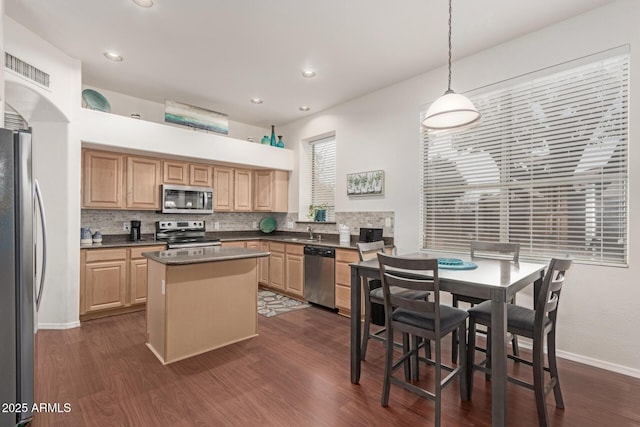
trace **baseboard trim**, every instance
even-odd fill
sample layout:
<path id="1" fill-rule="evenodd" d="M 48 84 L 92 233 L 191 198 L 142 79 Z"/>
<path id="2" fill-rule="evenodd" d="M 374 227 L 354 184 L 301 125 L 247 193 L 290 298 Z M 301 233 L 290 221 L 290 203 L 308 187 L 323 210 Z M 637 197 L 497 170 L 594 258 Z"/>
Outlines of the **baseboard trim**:
<path id="1" fill-rule="evenodd" d="M 63 330 L 70 329 L 78 327 L 80 327 L 80 321 L 73 321 L 75 322 L 63 323 L 39 323 L 38 326 L 39 330 Z"/>
<path id="2" fill-rule="evenodd" d="M 564 351 L 557 350 L 557 357 L 584 364 L 590 366 L 621 374 L 627 376 L 635 378 L 640 378 L 640 369 L 634 369 L 626 366 L 604 361 L 598 359 Z M 531 350 L 532 347 L 530 342 L 518 339 L 518 346 Z"/>

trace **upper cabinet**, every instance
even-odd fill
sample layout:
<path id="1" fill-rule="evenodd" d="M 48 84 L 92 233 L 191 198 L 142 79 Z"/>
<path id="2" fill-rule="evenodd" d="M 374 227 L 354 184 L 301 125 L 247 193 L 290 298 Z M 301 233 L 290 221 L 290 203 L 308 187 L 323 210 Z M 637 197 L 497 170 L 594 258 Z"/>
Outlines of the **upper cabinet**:
<path id="1" fill-rule="evenodd" d="M 123 196 L 124 155 L 108 152 L 89 150 L 83 150 L 82 177 L 82 208 L 99 208 L 118 209 L 124 207 Z"/>
<path id="2" fill-rule="evenodd" d="M 129 209 L 146 209 L 159 210 L 161 207 L 160 195 L 161 177 L 161 161 L 157 159 L 127 156 L 126 161 L 127 165 L 126 174 L 126 187 L 127 191 L 126 200 L 126 207 Z"/>
<path id="3" fill-rule="evenodd" d="M 212 187 L 212 166 L 201 164 L 195 164 L 177 161 L 163 160 L 163 173 L 162 180 L 163 184 L 184 185 L 206 187 Z"/>
<path id="4" fill-rule="evenodd" d="M 214 167 L 213 177 L 214 199 L 214 211 L 233 211 L 233 185 L 234 183 L 233 168 L 221 167 Z"/>
<path id="5" fill-rule="evenodd" d="M 252 171 L 245 169 L 234 169 L 234 211 L 252 211 Z"/>
<path id="6" fill-rule="evenodd" d="M 254 196 L 253 207 L 253 211 L 288 212 L 288 172 L 276 170 L 253 170 L 255 184 L 253 192 Z"/>

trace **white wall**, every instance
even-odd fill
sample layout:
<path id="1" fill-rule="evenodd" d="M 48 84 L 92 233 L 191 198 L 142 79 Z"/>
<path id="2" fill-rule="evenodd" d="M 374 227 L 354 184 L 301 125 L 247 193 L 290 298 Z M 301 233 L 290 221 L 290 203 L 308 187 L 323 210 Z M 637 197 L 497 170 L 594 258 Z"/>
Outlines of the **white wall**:
<path id="1" fill-rule="evenodd" d="M 338 161 L 337 166 L 336 211 L 376 210 L 395 210 L 395 241 L 401 253 L 419 249 L 419 162 L 420 150 L 419 117 L 420 107 L 430 103 L 446 90 L 446 68 L 444 67 L 362 97 L 286 126 L 284 130 L 290 141 L 298 141 L 331 131 L 336 132 Z M 564 356 L 640 377 L 640 342 L 636 327 L 640 322 L 640 312 L 634 305 L 640 298 L 640 288 L 637 284 L 640 271 L 640 230 L 633 225 L 640 220 L 640 191 L 631 191 L 630 198 L 629 268 L 600 267 L 580 264 L 575 265 L 564 291 L 559 317 L 559 347 Z M 455 62 L 453 69 L 453 89 L 464 92 L 533 71 L 625 44 L 640 44 L 640 26 L 636 25 L 640 12 L 640 1 L 621 0 L 614 3 Z M 385 169 L 385 196 L 381 198 L 346 198 L 346 173 Z M 634 136 L 640 129 L 640 114 L 631 108 L 630 131 L 630 188 L 640 184 L 640 155 L 633 149 L 637 142 Z M 297 146 L 296 169 L 292 177 L 290 203 L 304 210 L 307 190 L 299 175 L 300 150 Z M 630 105 L 640 101 L 640 86 L 632 83 L 640 80 L 640 67 L 633 67 L 636 58 L 632 51 Z M 518 302 L 527 303 L 526 296 Z"/>

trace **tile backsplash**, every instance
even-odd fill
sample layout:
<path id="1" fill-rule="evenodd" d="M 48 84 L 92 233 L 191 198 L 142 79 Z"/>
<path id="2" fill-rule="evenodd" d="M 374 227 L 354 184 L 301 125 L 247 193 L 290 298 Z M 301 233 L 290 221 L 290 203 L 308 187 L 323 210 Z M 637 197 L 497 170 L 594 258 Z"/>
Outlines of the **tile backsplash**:
<path id="1" fill-rule="evenodd" d="M 271 216 L 275 218 L 278 224 L 277 230 L 284 231 L 305 232 L 310 225 L 314 233 L 338 234 L 338 224 L 348 225 L 352 235 L 357 235 L 360 227 L 384 228 L 383 235 L 387 237 L 393 237 L 394 225 L 394 212 L 377 211 L 373 212 L 335 212 L 336 223 L 306 222 L 298 222 L 298 213 L 224 212 L 217 212 L 205 215 L 169 215 L 149 211 L 110 210 L 82 209 L 81 214 L 81 226 L 90 228 L 92 232 L 99 231 L 104 235 L 117 234 L 124 234 L 123 223 L 139 219 L 142 223 L 141 233 L 146 234 L 155 232 L 155 221 L 176 219 L 181 220 L 201 220 L 205 221 L 207 231 L 248 231 L 256 229 L 253 224 L 258 224 L 261 219 L 267 216 Z M 384 222 L 388 218 L 391 225 L 387 227 Z M 287 228 L 287 223 L 292 223 L 293 228 Z M 217 221 L 219 228 L 214 228 Z"/>

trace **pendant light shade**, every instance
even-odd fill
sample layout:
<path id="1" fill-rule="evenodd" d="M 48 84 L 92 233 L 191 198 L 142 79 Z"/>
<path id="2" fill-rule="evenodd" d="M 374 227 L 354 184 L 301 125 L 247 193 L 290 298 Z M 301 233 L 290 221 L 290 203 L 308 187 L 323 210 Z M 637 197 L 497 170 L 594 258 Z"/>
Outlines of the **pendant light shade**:
<path id="1" fill-rule="evenodd" d="M 421 124 L 428 130 L 446 130 L 460 128 L 471 124 L 478 121 L 481 117 L 481 115 L 470 100 L 466 97 L 460 94 L 455 93 L 451 88 L 451 69 L 452 45 L 451 41 L 452 27 L 452 0 L 449 0 L 449 19 L 448 23 L 449 27 L 448 38 L 449 47 L 448 64 L 448 90 L 430 106 Z"/>

